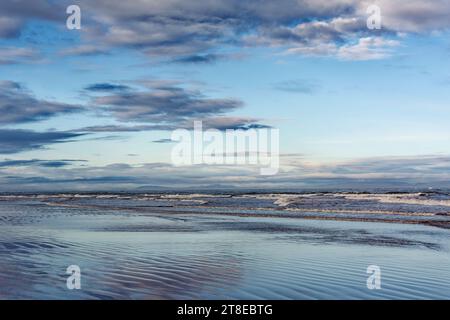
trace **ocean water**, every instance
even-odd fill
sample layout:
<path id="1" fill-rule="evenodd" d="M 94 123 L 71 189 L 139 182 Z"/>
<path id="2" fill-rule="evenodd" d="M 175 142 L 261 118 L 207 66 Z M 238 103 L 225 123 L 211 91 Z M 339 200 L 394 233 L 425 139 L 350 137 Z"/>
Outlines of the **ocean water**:
<path id="1" fill-rule="evenodd" d="M 203 194 L 54 194 L 50 195 L 0 195 L 0 299 L 450 299 L 450 240 L 448 196 L 437 194 L 360 195 L 330 194 L 289 195 L 271 194 L 208 195 Z M 68 290 L 66 268 L 75 264 L 81 269 L 81 290 Z M 381 289 L 370 290 L 366 286 L 368 265 L 380 266 L 381 273 Z"/>

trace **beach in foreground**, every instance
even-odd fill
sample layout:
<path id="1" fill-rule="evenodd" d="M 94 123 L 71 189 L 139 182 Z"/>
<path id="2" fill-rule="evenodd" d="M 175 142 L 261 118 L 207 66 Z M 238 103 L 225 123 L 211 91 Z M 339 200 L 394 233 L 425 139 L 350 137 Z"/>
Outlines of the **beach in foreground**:
<path id="1" fill-rule="evenodd" d="M 0 299 L 450 299 L 450 237 L 449 196 L 444 194 L 319 194 L 94 194 L 0 195 Z M 380 266 L 381 272 L 381 290 L 369 290 L 366 286 L 368 265 Z M 81 269 L 81 290 L 68 290 L 66 268 L 75 264 Z"/>

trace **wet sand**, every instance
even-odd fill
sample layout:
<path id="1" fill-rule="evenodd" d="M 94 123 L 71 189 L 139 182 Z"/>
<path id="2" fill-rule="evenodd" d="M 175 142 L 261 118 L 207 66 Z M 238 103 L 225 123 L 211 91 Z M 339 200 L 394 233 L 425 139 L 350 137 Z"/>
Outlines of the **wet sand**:
<path id="1" fill-rule="evenodd" d="M 409 204 L 397 210 L 377 206 L 378 213 L 355 210 L 355 204 L 345 204 L 354 210 L 338 212 L 323 210 L 314 198 L 316 213 L 300 207 L 298 203 L 280 206 L 266 196 L 242 195 L 237 196 L 147 195 L 30 195 L 18 196 L 0 196 L 0 299 L 450 299 L 450 233 L 449 229 L 427 225 L 431 223 L 447 224 L 448 218 L 442 211 L 446 203 L 436 202 L 426 205 L 429 210 L 418 210 L 417 204 Z M 70 265 L 77 265 L 81 267 L 82 290 L 67 290 L 65 269 Z M 369 290 L 366 286 L 368 265 L 378 265 L 382 271 L 382 290 Z M 352 218 L 360 221 L 345 221 Z"/>

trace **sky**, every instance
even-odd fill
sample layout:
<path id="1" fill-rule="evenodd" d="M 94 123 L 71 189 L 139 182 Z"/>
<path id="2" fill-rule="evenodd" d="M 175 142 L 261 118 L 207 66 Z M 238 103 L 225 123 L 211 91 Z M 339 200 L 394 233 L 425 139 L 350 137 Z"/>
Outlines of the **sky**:
<path id="1" fill-rule="evenodd" d="M 377 1 L 335 0 L 202 0 L 129 0 L 70 1 L 34 0 L 5 0 L 0 2 L 0 192 L 59 191 L 141 191 L 149 189 L 228 189 L 251 188 L 271 190 L 400 188 L 438 189 L 450 186 L 450 25 L 450 1 L 382 0 Z M 274 176 L 260 176 L 258 167 L 247 165 L 209 165 L 175 166 L 171 161 L 172 131 L 189 128 L 199 119 L 206 127 L 221 130 L 259 128 L 279 129 L 280 169 Z M 66 22 L 70 15 L 65 11 L 69 5 L 77 5 L 81 12 L 81 29 L 68 29 Z M 380 29 L 368 29 L 367 22 L 374 13 L 366 11 L 373 4 L 380 9 Z"/>

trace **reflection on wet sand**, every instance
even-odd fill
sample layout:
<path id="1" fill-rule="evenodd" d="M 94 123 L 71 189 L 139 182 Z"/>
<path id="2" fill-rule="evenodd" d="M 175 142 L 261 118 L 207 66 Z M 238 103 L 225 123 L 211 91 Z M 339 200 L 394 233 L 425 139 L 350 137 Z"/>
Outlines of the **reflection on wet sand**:
<path id="1" fill-rule="evenodd" d="M 130 196 L 120 198 L 76 197 L 12 197 L 0 200 L 0 299 L 217 299 L 391 299 L 450 298 L 450 271 L 449 230 L 418 224 L 304 220 L 297 216 L 281 215 L 273 201 L 251 198 L 249 203 L 242 195 L 237 198 L 231 197 L 209 197 L 182 199 L 176 196 L 169 197 L 172 208 L 162 208 L 163 198 L 139 200 Z M 372 264 L 380 265 L 383 276 L 383 289 L 373 291 L 366 288 L 366 267 Z M 66 267 L 73 264 L 81 266 L 82 290 L 68 290 L 66 286 Z M 220 209 L 221 214 L 205 207 L 205 201 Z M 446 222 L 446 217 L 431 217 Z"/>

